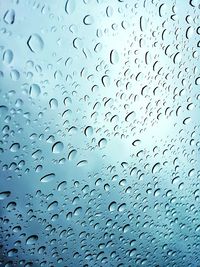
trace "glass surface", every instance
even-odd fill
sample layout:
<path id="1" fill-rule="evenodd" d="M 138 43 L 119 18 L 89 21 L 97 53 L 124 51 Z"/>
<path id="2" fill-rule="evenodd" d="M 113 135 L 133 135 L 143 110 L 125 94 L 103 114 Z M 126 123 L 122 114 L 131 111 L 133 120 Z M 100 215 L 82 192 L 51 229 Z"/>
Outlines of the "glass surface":
<path id="1" fill-rule="evenodd" d="M 45 0 L 0 0 L 0 266 L 11 267 L 44 267 L 133 267 L 137 266 L 158 267 L 200 267 L 200 96 L 199 48 L 200 44 L 200 0 L 194 0 Z"/>

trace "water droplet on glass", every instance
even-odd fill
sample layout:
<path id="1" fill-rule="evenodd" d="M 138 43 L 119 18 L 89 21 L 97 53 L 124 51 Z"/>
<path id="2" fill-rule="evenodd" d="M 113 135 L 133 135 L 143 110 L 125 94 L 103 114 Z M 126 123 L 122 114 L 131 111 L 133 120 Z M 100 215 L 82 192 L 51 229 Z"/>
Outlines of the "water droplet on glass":
<path id="1" fill-rule="evenodd" d="M 63 143 L 59 141 L 55 143 L 54 143 L 52 147 L 52 152 L 56 154 L 61 153 L 64 147 Z"/>
<path id="2" fill-rule="evenodd" d="M 66 13 L 70 15 L 71 14 L 75 11 L 76 5 L 76 0 L 67 0 L 65 4 L 65 9 Z"/>
<path id="3" fill-rule="evenodd" d="M 93 24 L 94 20 L 93 22 L 93 17 L 90 15 L 88 15 L 84 17 L 83 21 L 85 25 L 89 25 Z"/>
<path id="4" fill-rule="evenodd" d="M 107 142 L 108 141 L 104 138 L 103 138 L 98 142 L 98 146 L 101 148 L 104 148 L 106 146 Z"/>
<path id="5" fill-rule="evenodd" d="M 57 107 L 58 109 L 58 103 L 57 99 L 53 98 L 49 101 L 49 105 L 52 110 L 56 109 Z"/>
<path id="6" fill-rule="evenodd" d="M 8 9 L 4 15 L 4 22 L 8 24 L 13 24 L 15 21 L 15 11 L 12 9 L 9 10 Z"/>
<path id="7" fill-rule="evenodd" d="M 119 61 L 119 57 L 118 53 L 114 48 L 112 51 L 111 49 L 110 56 L 110 60 L 111 64 L 117 64 Z"/>
<path id="8" fill-rule="evenodd" d="M 66 181 L 62 181 L 57 187 L 57 190 L 60 191 L 61 191 L 65 190 L 67 183 Z"/>
<path id="9" fill-rule="evenodd" d="M 40 178 L 40 181 L 44 183 L 46 183 L 50 182 L 54 179 L 55 175 L 54 173 L 50 173 Z"/>
<path id="10" fill-rule="evenodd" d="M 5 192 L 0 192 L 0 200 L 3 200 L 9 197 L 11 193 L 10 191 L 3 191 Z"/>
<path id="11" fill-rule="evenodd" d="M 87 126 L 84 131 L 84 133 L 87 137 L 91 137 L 93 134 L 93 128 L 91 126 Z"/>
<path id="12" fill-rule="evenodd" d="M 19 143 L 15 143 L 10 146 L 10 151 L 13 152 L 17 152 L 20 148 L 20 144 Z"/>
<path id="13" fill-rule="evenodd" d="M 108 207 L 108 210 L 111 212 L 115 211 L 117 207 L 117 203 L 114 201 L 110 203 Z"/>
<path id="14" fill-rule="evenodd" d="M 43 40 L 40 35 L 36 34 L 32 34 L 29 38 L 27 42 L 27 44 L 30 50 L 35 53 L 38 53 L 42 51 L 44 47 L 44 43 Z"/>
<path id="15" fill-rule="evenodd" d="M 26 241 L 26 244 L 29 245 L 35 245 L 38 240 L 38 236 L 36 235 L 32 235 L 28 237 Z"/>
<path id="16" fill-rule="evenodd" d="M 77 167 L 82 167 L 86 165 L 88 163 L 87 160 L 82 160 L 77 163 Z"/>
<path id="17" fill-rule="evenodd" d="M 72 160 L 76 157 L 77 153 L 77 150 L 74 149 L 70 151 L 68 155 L 68 160 Z"/>
<path id="18" fill-rule="evenodd" d="M 30 87 L 29 93 L 31 96 L 31 97 L 35 98 L 33 97 L 38 97 L 40 95 L 41 91 L 40 87 L 38 87 L 40 86 L 36 84 L 32 84 Z"/>
<path id="19" fill-rule="evenodd" d="M 12 51 L 8 49 L 8 50 L 5 51 L 3 55 L 3 60 L 4 64 L 10 64 L 12 61 L 14 56 Z"/>

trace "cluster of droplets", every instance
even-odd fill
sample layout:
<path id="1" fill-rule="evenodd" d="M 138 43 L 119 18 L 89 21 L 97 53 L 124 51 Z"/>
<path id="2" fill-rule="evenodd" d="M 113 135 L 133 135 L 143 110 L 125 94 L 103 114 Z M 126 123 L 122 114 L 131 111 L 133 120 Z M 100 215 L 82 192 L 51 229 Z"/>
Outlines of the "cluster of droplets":
<path id="1" fill-rule="evenodd" d="M 200 185 L 199 151 L 200 147 L 200 126 L 199 122 L 200 96 L 199 90 L 200 82 L 199 62 L 200 30 L 198 23 L 200 16 L 200 5 L 198 0 L 179 1 L 137 0 L 68 0 L 45 2 L 37 0 L 8 0 L 0 4 L 0 95 L 0 179 L 0 266 L 10 267 L 17 266 L 49 266 L 84 266 L 112 266 L 116 267 L 149 266 L 197 267 L 200 263 L 199 251 L 200 245 L 200 219 L 199 215 Z"/>

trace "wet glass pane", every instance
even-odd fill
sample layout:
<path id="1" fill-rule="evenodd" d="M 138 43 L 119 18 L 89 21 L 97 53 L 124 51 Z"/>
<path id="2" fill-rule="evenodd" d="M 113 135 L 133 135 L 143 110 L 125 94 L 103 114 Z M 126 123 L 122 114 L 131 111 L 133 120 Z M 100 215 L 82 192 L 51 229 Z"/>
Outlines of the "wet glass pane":
<path id="1" fill-rule="evenodd" d="M 194 0 L 36 0 L 0 0 L 0 267 L 44 267 L 133 267 L 137 266 L 158 267 L 200 267 L 200 81 L 199 58 L 200 36 L 200 0 Z"/>

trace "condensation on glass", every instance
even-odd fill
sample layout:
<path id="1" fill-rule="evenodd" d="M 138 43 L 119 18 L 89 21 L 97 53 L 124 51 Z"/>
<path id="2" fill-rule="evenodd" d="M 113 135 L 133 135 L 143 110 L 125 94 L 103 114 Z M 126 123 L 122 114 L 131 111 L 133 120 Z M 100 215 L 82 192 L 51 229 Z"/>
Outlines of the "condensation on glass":
<path id="1" fill-rule="evenodd" d="M 25 266 L 70 267 L 133 267 L 137 266 L 158 267 L 200 267 L 200 262 L 200 134 L 200 82 L 199 59 L 200 35 L 200 0 L 194 0 L 61 0 L 0 0 L 0 266 L 11 267 Z"/>

